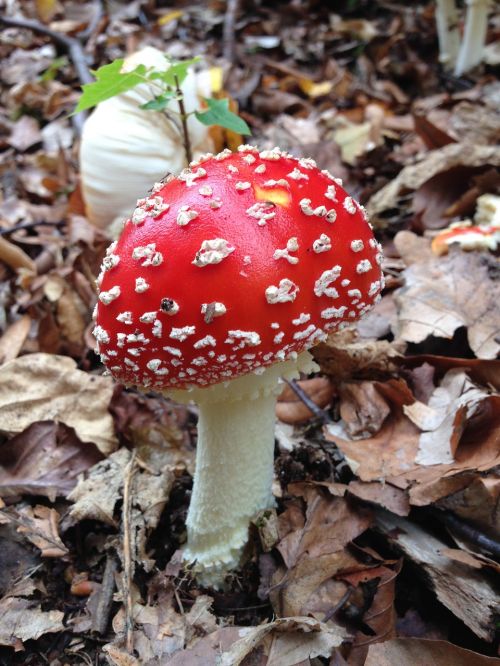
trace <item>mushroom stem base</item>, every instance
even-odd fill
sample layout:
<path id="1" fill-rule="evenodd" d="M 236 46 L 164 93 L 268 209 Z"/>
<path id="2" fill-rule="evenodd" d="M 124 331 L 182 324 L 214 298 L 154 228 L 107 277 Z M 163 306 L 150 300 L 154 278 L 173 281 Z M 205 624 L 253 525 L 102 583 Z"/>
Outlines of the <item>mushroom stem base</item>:
<path id="1" fill-rule="evenodd" d="M 272 493 L 275 411 L 277 395 L 280 391 L 279 375 L 289 378 L 298 375 L 299 370 L 311 370 L 316 366 L 307 352 L 300 355 L 298 361 L 278 364 L 268 369 L 260 376 L 248 375 L 211 390 L 198 389 L 193 397 L 199 405 L 198 442 L 194 486 L 187 521 L 188 542 L 184 554 L 185 561 L 190 564 L 199 582 L 205 586 L 221 587 L 226 572 L 238 566 L 243 548 L 248 539 L 248 527 L 251 519 L 258 511 L 275 505 Z"/>

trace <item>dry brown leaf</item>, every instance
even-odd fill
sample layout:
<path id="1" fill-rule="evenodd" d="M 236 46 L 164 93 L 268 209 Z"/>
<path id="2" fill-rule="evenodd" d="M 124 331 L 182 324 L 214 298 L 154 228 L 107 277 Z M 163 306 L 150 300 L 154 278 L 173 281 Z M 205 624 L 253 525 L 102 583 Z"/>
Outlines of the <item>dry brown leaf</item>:
<path id="1" fill-rule="evenodd" d="M 495 633 L 495 618 L 500 610 L 500 604 L 497 591 L 492 583 L 478 572 L 465 564 L 452 561 L 441 553 L 447 545 L 414 523 L 386 512 L 376 511 L 376 526 L 391 544 L 399 549 L 426 574 L 439 601 L 461 620 L 478 636 L 484 640 L 491 641 Z"/>
<path id="2" fill-rule="evenodd" d="M 485 387 L 493 388 L 500 392 L 500 360 L 493 360 L 471 359 L 449 357 L 426 354 L 420 354 L 417 356 L 407 356 L 401 359 L 401 366 L 405 368 L 417 368 L 426 363 L 433 368 L 437 374 L 443 375 L 446 371 L 455 368 L 463 368 L 467 373 L 476 383 Z"/>
<path id="3" fill-rule="evenodd" d="M 10 325 L 4 332 L 0 339 L 0 365 L 17 358 L 27 338 L 31 328 L 32 320 L 30 316 L 26 314 Z"/>
<path id="4" fill-rule="evenodd" d="M 24 356 L 10 362 L 0 368 L 0 418 L 2 432 L 19 433 L 36 421 L 49 420 L 59 421 L 74 428 L 79 438 L 84 442 L 94 442 L 103 453 L 108 453 L 116 448 L 117 442 L 112 419 L 108 409 L 113 390 L 113 381 L 109 378 L 90 374 L 77 369 L 75 361 L 68 357 L 39 353 Z"/>
<path id="5" fill-rule="evenodd" d="M 75 521 L 81 521 L 87 519 L 99 520 L 114 527 L 118 527 L 114 517 L 114 509 L 117 502 L 121 497 L 121 491 L 123 483 L 124 471 L 130 460 L 131 455 L 127 448 L 121 448 L 102 461 L 93 466 L 84 477 L 80 479 L 78 484 L 68 496 L 69 500 L 75 502 L 69 513 Z"/>
<path id="6" fill-rule="evenodd" d="M 496 279 L 495 262 L 487 253 L 468 253 L 456 250 L 443 257 L 437 257 L 412 264 L 402 273 L 406 284 L 394 294 L 399 313 L 395 334 L 407 342 L 420 343 L 430 336 L 451 339 L 459 327 L 466 327 L 469 344 L 477 357 L 483 359 L 495 359 L 500 350 L 500 341 L 498 334 L 500 319 L 500 280 Z M 469 279 L 472 274 L 475 280 Z M 408 239 L 408 231 L 404 238 Z M 397 247 L 398 235 L 395 240 Z"/>
<path id="7" fill-rule="evenodd" d="M 481 477 L 476 474 L 469 474 L 470 482 L 454 493 L 449 495 L 439 503 L 439 507 L 449 509 L 462 518 L 475 523 L 486 529 L 492 529 L 500 532 L 500 479 L 496 477 L 488 478 Z"/>
<path id="8" fill-rule="evenodd" d="M 42 141 L 42 137 L 38 121 L 31 116 L 24 115 L 14 124 L 11 135 L 8 140 L 8 143 L 17 150 L 22 152 Z"/>
<path id="9" fill-rule="evenodd" d="M 17 526 L 17 531 L 22 534 L 40 550 L 42 557 L 49 557 L 58 558 L 63 557 L 68 554 L 68 550 L 62 541 L 59 535 L 59 524 L 60 516 L 56 510 L 42 505 L 38 505 L 33 508 L 29 507 L 25 507 L 18 512 L 16 516 L 13 516 L 13 521 Z M 5 514 L 10 518 L 11 514 Z"/>
<path id="10" fill-rule="evenodd" d="M 155 564 L 146 551 L 146 542 L 151 532 L 157 525 L 165 505 L 168 500 L 174 477 L 169 464 L 170 459 L 168 451 L 165 450 L 164 460 L 158 455 L 149 459 L 147 464 L 141 467 L 141 458 L 138 459 L 138 467 L 133 475 L 132 486 L 133 496 L 130 515 L 130 529 L 134 537 L 132 544 L 134 559 L 140 561 L 145 570 L 150 571 Z M 99 520 L 114 527 L 118 526 L 114 516 L 115 506 L 122 497 L 122 489 L 127 466 L 132 458 L 129 449 L 122 448 L 91 468 L 67 498 L 75 503 L 70 512 L 72 519 L 77 522 L 87 519 Z"/>
<path id="11" fill-rule="evenodd" d="M 383 565 L 351 573 L 344 574 L 340 577 L 358 591 L 361 585 L 361 598 L 351 597 L 348 603 L 352 612 L 352 607 L 357 605 L 353 602 L 358 601 L 357 607 L 361 610 L 368 606 L 362 616 L 362 622 L 369 627 L 373 634 L 368 636 L 365 628 L 356 632 L 349 652 L 348 663 L 353 666 L 357 664 L 364 664 L 364 660 L 370 645 L 387 640 L 396 636 L 395 626 L 396 614 L 394 606 L 396 579 L 401 569 L 402 563 L 391 567 Z M 373 599 L 369 598 L 373 593 Z"/>
<path id="12" fill-rule="evenodd" d="M 346 382 L 342 383 L 339 390 L 340 394 L 340 414 L 347 432 L 352 439 L 363 439 L 378 432 L 391 411 L 390 404 L 376 388 L 380 385 L 371 381 L 361 381 L 359 382 Z M 413 398 L 404 382 L 400 379 L 398 390 L 407 394 L 409 402 Z M 389 380 L 396 385 L 397 380 Z"/>
<path id="13" fill-rule="evenodd" d="M 0 600 L 0 645 L 12 647 L 18 650 L 23 649 L 23 641 L 34 640 L 47 633 L 61 632 L 65 630 L 63 623 L 64 612 L 55 610 L 44 612 L 38 607 L 37 608 L 33 602 L 15 597 L 6 597 Z M 39 607 L 39 601 L 35 604 Z"/>
<path id="14" fill-rule="evenodd" d="M 25 269 L 33 273 L 37 272 L 36 266 L 34 262 L 20 247 L 0 236 L 0 260 L 14 270 Z"/>
<path id="15" fill-rule="evenodd" d="M 340 626 L 331 627 L 309 617 L 285 617 L 257 627 L 240 628 L 239 632 L 242 637 L 232 645 L 230 649 L 222 653 L 218 662 L 219 666 L 239 666 L 246 659 L 250 659 L 252 655 L 256 656 L 260 644 L 264 642 L 264 653 L 268 658 L 261 663 L 269 665 L 294 666 L 303 660 L 320 656 L 327 657 L 331 655 L 334 648 L 340 646 L 346 636 L 345 632 Z"/>
<path id="16" fill-rule="evenodd" d="M 420 431 L 413 423 L 402 414 L 401 407 L 393 406 L 391 413 L 385 421 L 381 429 L 374 435 L 366 439 L 354 441 L 349 438 L 345 429 L 341 423 L 331 424 L 325 427 L 325 439 L 335 442 L 346 458 L 351 468 L 360 480 L 367 482 L 401 476 L 403 480 L 416 466 L 414 462 L 418 447 Z M 402 480 L 397 486 L 407 487 Z"/>
<path id="17" fill-rule="evenodd" d="M 358 337 L 354 329 L 347 329 L 330 335 L 326 343 L 317 345 L 312 351 L 314 358 L 323 372 L 329 374 L 336 384 L 354 377 L 373 376 L 373 372 L 388 373 L 394 372 L 396 368 L 396 361 L 404 350 L 405 344 L 396 344 L 383 340 L 379 341 Z"/>
<path id="18" fill-rule="evenodd" d="M 421 465 L 449 464 L 453 462 L 459 442 L 468 421 L 474 417 L 480 410 L 485 408 L 484 401 L 495 401 L 500 409 L 500 398 L 496 399 L 485 391 L 475 386 L 462 370 L 458 369 L 447 372 L 440 385 L 434 391 L 427 404 L 416 401 L 412 404 L 403 407 L 404 413 L 423 431 L 419 439 L 419 448 L 415 461 Z"/>
<path id="19" fill-rule="evenodd" d="M 63 424 L 47 421 L 34 423 L 21 433 L 15 436 L 0 448 L 0 496 L 5 497 L 23 494 L 36 495 L 45 495 L 53 501 L 57 495 L 65 496 L 76 484 L 77 476 L 99 461 L 104 457 L 92 443 L 84 444 L 79 440 L 74 431 Z"/>
<path id="20" fill-rule="evenodd" d="M 407 516 L 410 511 L 410 503 L 407 494 L 402 490 L 388 483 L 380 483 L 374 482 L 370 483 L 366 483 L 359 481 L 353 481 L 349 483 L 347 490 L 350 494 L 366 502 L 372 503 L 389 510 L 399 516 Z"/>
<path id="21" fill-rule="evenodd" d="M 387 642 L 370 646 L 364 666 L 392 666 L 399 664 L 406 666 L 421 666 L 425 665 L 440 666 L 490 666 L 499 666 L 500 659 L 485 656 L 457 646 L 445 641 L 414 638 L 395 638 Z"/>
<path id="22" fill-rule="evenodd" d="M 468 144 L 451 144 L 440 149 L 429 152 L 420 162 L 406 166 L 399 174 L 384 187 L 371 197 L 367 204 L 367 211 L 372 224 L 385 226 L 386 222 L 380 215 L 387 209 L 397 208 L 399 197 L 404 192 L 416 190 L 436 174 L 447 171 L 455 167 L 484 167 L 485 165 L 500 166 L 500 148 L 496 146 L 483 146 L 472 143 Z"/>
<path id="23" fill-rule="evenodd" d="M 314 415 L 305 404 L 297 395 L 290 386 L 285 386 L 278 400 L 276 407 L 276 415 L 279 420 L 287 424 L 297 424 L 311 419 Z M 303 380 L 297 382 L 298 385 L 318 407 L 325 408 L 329 405 L 334 395 L 335 391 L 333 386 L 329 379 L 324 377 L 317 377 L 309 379 Z"/>
<path id="24" fill-rule="evenodd" d="M 294 505 L 279 516 L 281 540 L 278 546 L 279 550 L 287 567 L 292 568 L 305 554 L 312 558 L 342 550 L 346 545 L 369 527 L 371 519 L 370 512 L 352 507 L 344 498 L 334 497 L 318 486 L 302 483 L 288 485 L 288 492 L 297 497 L 303 497 L 307 506 L 302 524 L 297 525 L 297 509 Z"/>

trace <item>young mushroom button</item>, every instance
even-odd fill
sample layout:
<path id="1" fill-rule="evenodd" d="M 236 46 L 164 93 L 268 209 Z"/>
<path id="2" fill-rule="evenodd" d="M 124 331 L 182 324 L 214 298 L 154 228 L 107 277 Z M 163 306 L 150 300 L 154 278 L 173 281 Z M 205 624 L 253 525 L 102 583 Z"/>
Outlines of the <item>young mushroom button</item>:
<path id="1" fill-rule="evenodd" d="M 154 187 L 153 193 L 137 202 L 144 212 L 127 221 L 120 239 L 109 248 L 99 280 L 100 288 L 95 334 L 103 362 L 116 379 L 128 385 L 165 392 L 179 400 L 196 400 L 200 410 L 195 481 L 187 522 L 188 541 L 183 555 L 203 585 L 221 586 L 226 572 L 237 566 L 247 538 L 249 521 L 256 512 L 273 505 L 272 490 L 275 404 L 281 377 L 292 378 L 315 367 L 307 350 L 327 338 L 328 332 L 346 325 L 368 312 L 383 288 L 380 244 L 375 240 L 363 210 L 330 173 L 318 169 L 312 159 L 297 159 L 277 149 L 262 151 L 244 145 L 237 151 L 205 156 L 177 177 Z"/>

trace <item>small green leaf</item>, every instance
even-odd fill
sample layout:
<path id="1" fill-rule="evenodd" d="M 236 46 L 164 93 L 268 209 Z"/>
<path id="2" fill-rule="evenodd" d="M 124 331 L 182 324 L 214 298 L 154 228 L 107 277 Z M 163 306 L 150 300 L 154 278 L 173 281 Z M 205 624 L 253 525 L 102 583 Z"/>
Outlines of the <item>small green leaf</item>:
<path id="1" fill-rule="evenodd" d="M 196 118 L 202 123 L 207 126 L 214 125 L 218 125 L 225 128 L 244 135 L 250 135 L 251 131 L 246 122 L 236 114 L 229 110 L 229 101 L 227 98 L 219 99 L 207 98 L 204 100 L 208 107 L 207 111 L 195 112 Z"/>
<path id="2" fill-rule="evenodd" d="M 172 62 L 170 67 L 164 71 L 154 71 L 147 77 L 151 80 L 160 80 L 169 87 L 176 88 L 176 78 L 177 78 L 179 86 L 183 83 L 187 75 L 189 67 L 201 59 L 198 57 L 191 58 L 193 59 L 177 62 Z"/>
<path id="3" fill-rule="evenodd" d="M 169 103 L 171 99 L 175 97 L 174 90 L 161 95 L 157 96 L 153 99 L 139 106 L 144 110 L 163 111 Z"/>
<path id="4" fill-rule="evenodd" d="M 53 60 L 47 69 L 42 73 L 40 77 L 40 81 L 45 82 L 54 80 L 57 75 L 59 70 L 63 67 L 68 64 L 68 58 L 64 55 Z"/>
<path id="5" fill-rule="evenodd" d="M 147 71 L 145 65 L 138 65 L 134 70 L 126 72 L 121 71 L 124 61 L 123 59 L 117 59 L 111 63 L 100 68 L 92 73 L 97 77 L 95 82 L 82 85 L 83 92 L 77 106 L 71 115 L 92 107 L 101 102 L 133 88 L 144 81 L 144 77 Z"/>

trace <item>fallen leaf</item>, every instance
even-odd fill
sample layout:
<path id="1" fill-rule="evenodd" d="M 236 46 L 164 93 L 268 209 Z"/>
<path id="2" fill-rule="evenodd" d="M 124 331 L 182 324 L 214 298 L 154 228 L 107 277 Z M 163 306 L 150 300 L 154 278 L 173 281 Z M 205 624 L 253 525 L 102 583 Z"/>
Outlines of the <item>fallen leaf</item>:
<path id="1" fill-rule="evenodd" d="M 42 557 L 49 557 L 58 558 L 63 557 L 68 554 L 68 550 L 62 541 L 59 535 L 59 524 L 60 516 L 56 510 L 42 505 L 38 505 L 33 508 L 26 507 L 17 512 L 16 521 L 18 532 L 22 534 L 38 548 L 40 549 Z"/>
<path id="2" fill-rule="evenodd" d="M 103 453 L 108 453 L 116 447 L 117 441 L 108 407 L 113 391 L 112 379 L 90 374 L 77 369 L 75 361 L 68 357 L 39 353 L 23 356 L 0 367 L 0 418 L 2 431 L 8 433 L 20 433 L 35 421 L 50 420 L 59 421 L 74 429 L 82 442 L 94 442 Z"/>
<path id="3" fill-rule="evenodd" d="M 0 260 L 14 270 L 25 269 L 33 273 L 37 272 L 35 263 L 28 254 L 15 244 L 0 236 Z"/>
<path id="4" fill-rule="evenodd" d="M 492 401 L 492 408 L 495 403 L 500 409 L 500 397 L 496 398 L 487 392 L 475 386 L 462 370 L 456 369 L 448 372 L 430 397 L 428 404 L 417 402 L 403 407 L 404 413 L 423 431 L 419 439 L 419 448 L 415 461 L 421 465 L 449 464 L 454 461 L 459 442 L 468 421 L 480 410 L 484 408 L 483 401 Z"/>
<path id="5" fill-rule="evenodd" d="M 0 496 L 5 497 L 23 494 L 34 495 L 45 495 L 53 501 L 56 496 L 65 496 L 76 484 L 78 476 L 104 457 L 92 443 L 81 443 L 74 431 L 63 424 L 50 421 L 34 423 L 21 433 L 0 446 Z"/>
<path id="6" fill-rule="evenodd" d="M 388 483 L 379 483 L 375 482 L 369 483 L 365 483 L 361 481 L 351 481 L 347 487 L 348 493 L 366 502 L 370 502 L 388 510 L 400 516 L 407 516 L 410 511 L 410 503 L 407 494 L 402 490 Z"/>
<path id="7" fill-rule="evenodd" d="M 364 666 L 393 666 L 398 663 L 407 666 L 420 666 L 427 664 L 434 666 L 477 666 L 496 666 L 500 665 L 500 659 L 479 654 L 444 641 L 412 638 L 396 638 L 383 643 L 370 646 Z"/>
<path id="8" fill-rule="evenodd" d="M 24 599 L 13 597 L 6 597 L 0 600 L 0 645 L 12 647 L 18 650 L 23 648 L 22 643 L 29 640 L 35 640 L 47 633 L 61 632 L 65 630 L 63 623 L 64 613 L 56 610 L 44 612 L 32 602 Z M 37 606 L 40 602 L 35 602 Z"/>
<path id="9" fill-rule="evenodd" d="M 315 415 L 297 395 L 290 386 L 286 385 L 279 397 L 276 407 L 276 415 L 279 420 L 287 424 L 298 424 L 310 419 Z M 322 377 L 316 377 L 314 378 L 297 381 L 297 384 L 316 405 L 320 408 L 325 408 L 329 405 L 334 395 L 334 387 L 328 378 Z"/>
<path id="10" fill-rule="evenodd" d="M 31 328 L 32 320 L 28 314 L 22 316 L 8 327 L 4 332 L 0 339 L 0 365 L 17 358 L 27 338 Z"/>
<path id="11" fill-rule="evenodd" d="M 411 265 L 403 272 L 404 286 L 396 292 L 394 297 L 398 308 L 398 317 L 395 334 L 407 342 L 420 343 L 430 336 L 451 339 L 459 327 L 466 327 L 469 344 L 477 357 L 483 359 L 495 359 L 500 349 L 500 340 L 498 336 L 498 304 L 500 300 L 500 280 L 495 278 L 495 260 L 485 253 L 468 253 L 456 250 L 443 257 L 434 257 Z M 470 275 L 474 275 L 474 281 L 470 280 Z M 398 236 L 395 240 L 397 246 Z"/>
<path id="12" fill-rule="evenodd" d="M 242 637 L 232 645 L 230 649 L 221 654 L 218 662 L 220 666 L 238 666 L 258 650 L 259 644 L 265 641 L 264 649 L 267 659 L 264 663 L 269 665 L 278 664 L 282 666 L 294 666 L 303 660 L 320 656 L 326 657 L 330 656 L 334 648 L 340 646 L 346 636 L 345 632 L 340 626 L 331 627 L 308 617 L 285 617 L 257 627 L 241 628 L 239 632 Z"/>
<path id="13" fill-rule="evenodd" d="M 385 340 L 375 340 L 363 338 L 359 338 L 355 330 L 351 329 L 346 329 L 339 332 L 330 334 L 327 342 L 317 345 L 312 351 L 314 358 L 323 372 L 331 376 L 335 385 L 354 377 L 359 378 L 366 376 L 372 378 L 374 372 L 387 373 L 393 373 L 397 367 L 396 362 L 404 350 L 405 344 L 391 343 Z"/>
<path id="14" fill-rule="evenodd" d="M 447 171 L 455 167 L 484 167 L 485 165 L 500 166 L 500 148 L 496 146 L 484 146 L 473 144 L 454 143 L 427 153 L 423 159 L 416 164 L 412 164 L 404 167 L 398 176 L 373 195 L 367 203 L 367 212 L 372 224 L 376 226 L 385 226 L 386 223 L 382 216 L 383 212 L 389 209 L 397 208 L 399 197 L 405 192 L 416 190 L 436 174 Z"/>
<path id="15" fill-rule="evenodd" d="M 114 515 L 114 508 L 121 495 L 125 467 L 129 463 L 131 455 L 127 448 L 121 448 L 91 468 L 85 476 L 81 478 L 72 492 L 68 495 L 68 499 L 75 503 L 70 510 L 71 517 L 76 521 L 81 521 L 86 519 L 99 520 L 113 527 L 118 527 Z"/>
<path id="16" fill-rule="evenodd" d="M 42 137 L 38 121 L 31 116 L 23 115 L 14 125 L 11 135 L 8 140 L 8 143 L 17 150 L 22 152 L 42 141 Z"/>

